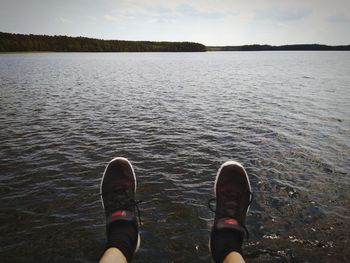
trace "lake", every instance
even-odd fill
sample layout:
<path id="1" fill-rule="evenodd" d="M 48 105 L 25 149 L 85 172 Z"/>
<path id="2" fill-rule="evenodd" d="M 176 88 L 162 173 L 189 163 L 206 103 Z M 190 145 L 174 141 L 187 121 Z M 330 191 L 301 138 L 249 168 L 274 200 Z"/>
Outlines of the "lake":
<path id="1" fill-rule="evenodd" d="M 128 158 L 134 166 L 138 182 L 137 199 L 144 200 L 140 206 L 143 223 L 141 230 L 141 247 L 133 262 L 210 262 L 208 242 L 213 215 L 207 207 L 207 201 L 213 197 L 213 183 L 218 167 L 227 160 L 237 160 L 245 166 L 251 181 L 254 199 L 246 221 L 251 237 L 244 244 L 245 257 L 250 262 L 346 262 L 350 256 L 349 244 L 350 236 L 350 52 L 278 52 L 141 53 L 29 53 L 0 55 L 0 158 L 1 162 L 0 189 L 0 262 L 97 262 L 105 244 L 105 222 L 99 196 L 99 185 L 104 168 L 113 157 L 122 156 Z"/>

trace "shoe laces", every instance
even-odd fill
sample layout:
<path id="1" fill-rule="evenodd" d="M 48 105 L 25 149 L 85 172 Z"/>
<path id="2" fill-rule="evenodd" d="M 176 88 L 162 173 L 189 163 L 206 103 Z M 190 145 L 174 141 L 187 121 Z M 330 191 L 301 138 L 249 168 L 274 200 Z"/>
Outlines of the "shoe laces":
<path id="1" fill-rule="evenodd" d="M 217 198 L 212 198 L 208 200 L 208 208 L 216 215 L 222 217 L 226 217 L 234 219 L 241 225 L 245 232 L 247 237 L 247 240 L 249 240 L 249 232 L 244 222 L 241 222 L 236 214 L 241 211 L 240 207 L 240 203 L 244 195 L 248 194 L 250 195 L 250 199 L 248 205 L 248 206 L 252 203 L 253 199 L 253 193 L 249 192 L 241 192 L 243 193 L 237 195 L 236 193 L 228 192 L 229 193 L 224 193 L 222 197 L 222 202 L 224 203 L 224 207 L 229 207 L 230 210 L 234 212 L 231 213 L 227 212 L 226 208 L 224 212 L 217 210 L 217 207 L 214 208 L 212 204 L 213 202 L 217 203 Z"/>
<path id="2" fill-rule="evenodd" d="M 136 200 L 132 198 L 130 198 L 130 193 L 125 188 L 121 187 L 119 188 L 115 188 L 114 190 L 106 192 L 101 193 L 100 196 L 104 195 L 104 199 L 105 205 L 104 205 L 107 214 L 110 214 L 116 210 L 122 210 L 133 211 L 133 208 L 136 208 L 138 221 L 141 226 L 142 222 L 140 213 L 139 204 L 142 203 L 142 200 Z"/>

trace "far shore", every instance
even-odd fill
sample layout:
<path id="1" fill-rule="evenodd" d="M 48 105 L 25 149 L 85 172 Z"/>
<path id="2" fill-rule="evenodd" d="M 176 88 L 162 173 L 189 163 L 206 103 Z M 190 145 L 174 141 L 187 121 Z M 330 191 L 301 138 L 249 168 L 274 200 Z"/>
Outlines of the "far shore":
<path id="1" fill-rule="evenodd" d="M 281 45 L 279 46 L 254 44 L 252 45 L 230 46 L 206 46 L 200 43 L 192 42 L 151 41 L 108 40 L 80 37 L 56 36 L 25 34 L 17 34 L 0 32 L 0 53 L 36 53 L 59 52 L 104 52 L 109 53 L 114 52 L 118 53 L 123 52 L 185 52 L 228 51 L 350 51 L 350 45 L 341 45 L 333 46 L 321 44 L 303 44 Z"/>
<path id="2" fill-rule="evenodd" d="M 350 45 L 344 45 L 334 46 L 319 44 L 303 44 L 283 45 L 277 46 L 267 45 L 263 45 L 256 44 L 252 45 L 232 46 L 207 46 L 207 51 L 350 51 Z"/>

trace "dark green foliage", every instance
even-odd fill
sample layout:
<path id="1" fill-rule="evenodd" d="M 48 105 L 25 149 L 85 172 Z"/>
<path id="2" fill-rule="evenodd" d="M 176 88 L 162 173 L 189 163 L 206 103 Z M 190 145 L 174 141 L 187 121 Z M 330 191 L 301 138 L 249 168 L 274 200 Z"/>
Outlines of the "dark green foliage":
<path id="1" fill-rule="evenodd" d="M 206 47 L 202 44 L 190 42 L 162 42 L 140 41 L 105 40 L 94 39 L 82 37 L 77 37 L 57 36 L 13 34 L 0 32 L 0 52 L 11 52 L 34 51 L 72 52 L 201 52 L 206 51 Z"/>
<path id="2" fill-rule="evenodd" d="M 278 46 L 264 45 L 260 45 L 254 44 L 256 45 L 231 46 L 223 46 L 207 47 L 208 52 L 209 51 L 277 51 L 281 50 L 286 51 L 306 51 L 319 50 L 317 51 L 326 50 L 350 50 L 350 45 L 334 46 L 323 45 L 317 44 L 309 44 L 287 45 Z"/>

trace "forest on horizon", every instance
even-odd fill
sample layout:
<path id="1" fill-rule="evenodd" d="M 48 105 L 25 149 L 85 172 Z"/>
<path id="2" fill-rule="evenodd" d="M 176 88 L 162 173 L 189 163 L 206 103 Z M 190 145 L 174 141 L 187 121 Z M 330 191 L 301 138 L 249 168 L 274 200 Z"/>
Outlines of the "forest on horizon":
<path id="1" fill-rule="evenodd" d="M 55 36 L 26 34 L 15 34 L 0 32 L 0 52 L 28 52 L 32 51 L 65 52 L 201 52 L 206 51 L 206 47 L 202 44 L 190 42 L 170 42 L 140 41 L 110 40 L 104 40 L 82 37 Z"/>
<path id="2" fill-rule="evenodd" d="M 172 42 L 164 41 L 160 42 L 154 41 L 138 41 L 116 40 L 106 40 L 82 37 L 55 36 L 27 34 L 17 34 L 0 32 L 0 52 L 34 52 L 38 51 L 47 52 L 193 52 L 216 51 L 333 51 L 337 50 L 342 51 L 350 51 L 350 45 L 333 46 L 317 44 L 302 44 L 277 46 L 256 44 L 252 45 L 232 46 L 206 46 L 200 43 L 190 42 Z"/>

